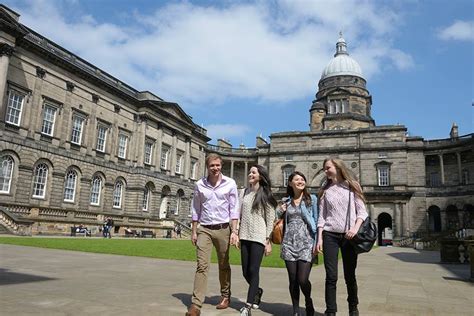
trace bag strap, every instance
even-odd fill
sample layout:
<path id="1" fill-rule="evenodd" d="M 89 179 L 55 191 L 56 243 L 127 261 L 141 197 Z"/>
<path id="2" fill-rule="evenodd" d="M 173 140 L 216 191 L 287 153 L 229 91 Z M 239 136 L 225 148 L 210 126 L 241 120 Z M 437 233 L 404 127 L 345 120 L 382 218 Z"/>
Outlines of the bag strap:
<path id="1" fill-rule="evenodd" d="M 345 227 L 347 226 L 349 231 L 350 228 L 350 214 L 351 198 L 351 191 L 352 191 L 349 186 L 349 195 L 347 211 Z"/>

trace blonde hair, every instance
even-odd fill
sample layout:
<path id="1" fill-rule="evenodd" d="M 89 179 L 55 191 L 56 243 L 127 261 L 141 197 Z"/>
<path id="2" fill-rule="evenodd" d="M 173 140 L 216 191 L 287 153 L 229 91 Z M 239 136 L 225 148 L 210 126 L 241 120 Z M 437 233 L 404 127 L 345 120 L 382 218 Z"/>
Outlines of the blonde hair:
<path id="1" fill-rule="evenodd" d="M 220 161 L 222 165 L 223 160 L 221 156 L 216 153 L 212 153 L 208 154 L 205 161 L 206 165 L 206 167 L 208 167 L 210 162 L 210 161 L 217 160 L 217 159 L 220 160 Z"/>
<path id="2" fill-rule="evenodd" d="M 334 157 L 329 157 L 324 160 L 323 164 L 323 168 L 328 161 L 332 162 L 336 168 L 340 177 L 346 182 L 352 192 L 353 191 L 362 201 L 366 201 L 361 187 L 355 176 L 347 167 L 341 159 Z M 332 181 L 326 177 L 325 180 L 324 185 L 319 189 L 318 194 L 319 199 L 322 199 L 324 195 L 326 189 L 331 185 Z"/>

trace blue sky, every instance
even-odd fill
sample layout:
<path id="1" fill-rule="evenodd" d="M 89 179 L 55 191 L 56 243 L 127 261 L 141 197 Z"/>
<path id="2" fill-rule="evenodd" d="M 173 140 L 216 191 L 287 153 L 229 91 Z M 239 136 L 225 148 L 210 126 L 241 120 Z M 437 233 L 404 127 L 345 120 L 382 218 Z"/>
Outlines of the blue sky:
<path id="1" fill-rule="evenodd" d="M 407 127 L 410 135 L 429 139 L 448 138 L 452 123 L 457 122 L 461 136 L 473 132 L 474 122 L 473 92 L 474 88 L 474 3 L 468 0 L 336 1 L 300 1 L 296 0 L 242 1 L 63 0 L 7 1 L 3 3 L 18 12 L 22 23 L 137 89 L 150 91 L 166 100 L 179 103 L 197 124 L 205 126 L 214 144 L 217 138 L 226 138 L 236 147 L 242 142 L 249 147 L 255 146 L 255 137 L 260 134 L 265 138 L 276 132 L 309 130 L 309 112 L 322 71 L 333 56 L 339 31 L 343 32 L 351 56 L 358 61 L 367 80 L 367 87 L 373 98 L 372 115 L 377 125 L 401 124 Z"/>

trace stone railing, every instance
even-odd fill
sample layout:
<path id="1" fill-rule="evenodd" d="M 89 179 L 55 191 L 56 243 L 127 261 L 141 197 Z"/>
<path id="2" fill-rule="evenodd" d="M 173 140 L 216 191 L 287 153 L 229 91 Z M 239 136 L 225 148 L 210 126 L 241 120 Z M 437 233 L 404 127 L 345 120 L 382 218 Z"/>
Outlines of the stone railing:
<path id="1" fill-rule="evenodd" d="M 31 236 L 31 229 L 32 221 L 20 219 L 3 207 L 0 207 L 0 226 L 2 226 L 6 232 L 16 235 L 27 236 Z"/>

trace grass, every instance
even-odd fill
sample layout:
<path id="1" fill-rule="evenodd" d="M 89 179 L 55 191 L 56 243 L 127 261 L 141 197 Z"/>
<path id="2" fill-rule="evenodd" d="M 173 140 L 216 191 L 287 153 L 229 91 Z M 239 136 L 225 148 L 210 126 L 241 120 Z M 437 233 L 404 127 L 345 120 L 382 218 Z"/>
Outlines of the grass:
<path id="1" fill-rule="evenodd" d="M 74 238 L 51 238 L 19 237 L 2 237 L 0 239 L 0 244 L 6 244 L 76 251 L 109 254 L 144 257 L 175 260 L 194 261 L 196 260 L 195 248 L 189 240 L 138 239 L 107 239 L 85 238 L 78 237 Z M 280 245 L 273 245 L 272 254 L 263 258 L 262 267 L 273 267 L 280 268 L 285 267 L 284 261 L 280 257 Z M 233 265 L 241 265 L 240 251 L 231 246 L 230 255 L 230 263 Z M 217 263 L 217 257 L 214 249 L 211 257 L 212 262 Z M 319 254 L 319 263 L 323 262 L 322 256 Z"/>

